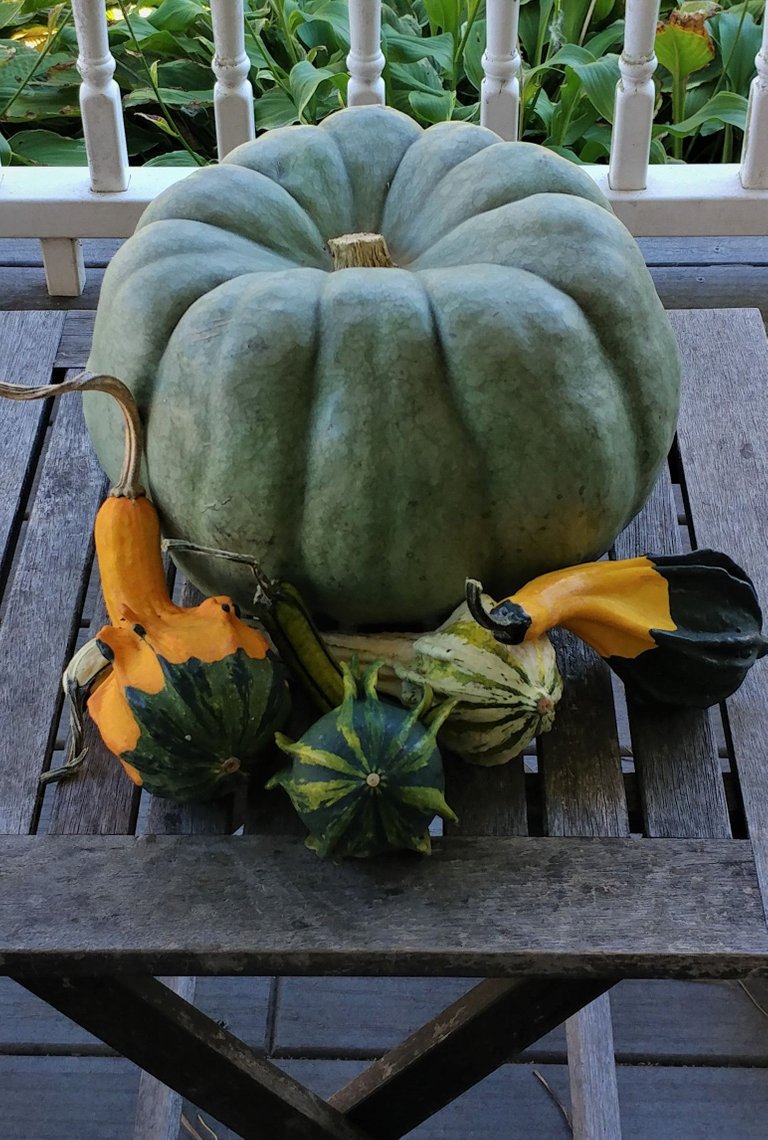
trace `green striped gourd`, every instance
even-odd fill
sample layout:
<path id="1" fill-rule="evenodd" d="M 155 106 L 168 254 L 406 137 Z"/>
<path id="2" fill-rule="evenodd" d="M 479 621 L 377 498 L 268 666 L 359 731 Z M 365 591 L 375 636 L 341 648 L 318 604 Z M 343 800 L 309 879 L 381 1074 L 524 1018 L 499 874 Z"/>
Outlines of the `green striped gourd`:
<path id="1" fill-rule="evenodd" d="M 431 703 L 433 694 L 422 688 L 421 699 L 411 711 L 380 699 L 376 690 L 377 662 L 362 677 L 362 696 L 350 668 L 344 664 L 344 697 L 341 705 L 315 722 L 295 744 L 279 733 L 275 735 L 279 747 L 291 757 L 293 763 L 270 780 L 266 787 L 283 787 L 310 833 L 306 843 L 320 855 L 366 857 L 393 850 L 413 850 L 427 855 L 431 849 L 428 825 L 435 816 L 457 820 L 445 800 L 442 758 L 436 742 L 437 731 L 452 707 L 449 701 L 437 710 L 428 726 L 418 720 Z"/>
<path id="2" fill-rule="evenodd" d="M 554 721 L 556 706 L 562 694 L 562 682 L 551 641 L 545 636 L 514 646 L 499 644 L 490 632 L 479 626 L 463 602 L 438 630 L 425 634 L 379 634 L 366 637 L 340 634 L 325 634 L 326 643 L 335 655 L 342 659 L 355 655 L 364 663 L 376 657 L 384 661 L 378 684 L 410 706 L 416 699 L 426 683 L 438 697 L 455 701 L 439 735 L 441 744 L 472 763 L 488 766 L 503 764 L 521 754 L 534 737 L 550 730 Z"/>

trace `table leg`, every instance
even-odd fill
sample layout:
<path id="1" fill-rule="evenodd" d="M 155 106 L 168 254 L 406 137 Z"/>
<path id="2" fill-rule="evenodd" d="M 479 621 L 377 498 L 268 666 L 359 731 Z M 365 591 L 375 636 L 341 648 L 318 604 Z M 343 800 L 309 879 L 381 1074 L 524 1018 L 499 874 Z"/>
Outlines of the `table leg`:
<path id="1" fill-rule="evenodd" d="M 366 1140 L 365 1134 L 339 1112 L 274 1065 L 256 1056 L 245 1044 L 152 977 L 62 977 L 19 980 L 22 985 L 234 1131 L 245 1140 L 262 1140 L 266 1137 L 290 1137 L 294 1140 Z"/>
<path id="2" fill-rule="evenodd" d="M 504 1063 L 608 990 L 617 979 L 577 982 L 566 980 L 538 978 L 515 980 L 486 979 L 372 1065 L 330 1099 L 329 1103 L 378 1140 L 397 1140 Z"/>

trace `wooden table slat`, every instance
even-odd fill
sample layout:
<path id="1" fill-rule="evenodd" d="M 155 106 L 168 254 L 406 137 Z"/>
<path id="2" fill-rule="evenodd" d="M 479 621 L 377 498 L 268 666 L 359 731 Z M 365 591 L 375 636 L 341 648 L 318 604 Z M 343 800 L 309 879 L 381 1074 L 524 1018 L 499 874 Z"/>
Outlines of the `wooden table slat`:
<path id="1" fill-rule="evenodd" d="M 751 575 L 763 606 L 768 606 L 768 439 L 765 410 L 768 405 L 768 348 L 764 326 L 757 311 L 726 311 L 672 315 L 682 352 L 685 378 L 679 433 L 680 449 L 697 545 L 723 549 Z M 764 899 L 768 899 L 768 705 L 766 685 L 768 665 L 764 659 L 753 667 L 742 686 L 727 702 L 727 715 L 749 832 L 755 846 L 755 856 Z"/>
<path id="2" fill-rule="evenodd" d="M 750 842 L 741 840 L 628 840 L 607 838 L 452 838 L 438 841 L 431 859 L 408 858 L 337 864 L 322 861 L 290 837 L 105 836 L 0 837 L 0 971 L 149 972 L 156 974 L 373 974 L 502 977 L 526 972 L 590 978 L 612 972 L 627 976 L 730 976 L 768 967 L 768 937 Z"/>
<path id="3" fill-rule="evenodd" d="M 549 836 L 629 836 L 629 821 L 617 737 L 610 672 L 594 653 L 571 635 L 558 634 L 555 639 L 565 689 L 552 730 L 539 741 L 539 761 L 542 774 L 545 828 Z M 608 993 L 603 993 L 588 1005 L 575 1011 L 566 1023 L 571 1100 L 574 1107 L 573 1130 L 575 1140 L 621 1140 L 621 1125 Z"/>
<path id="4" fill-rule="evenodd" d="M 635 765 L 638 776 L 646 834 L 656 837 L 727 837 L 732 834 L 717 748 L 708 711 L 643 704 L 627 693 L 627 704 Z M 677 517 L 668 469 L 666 465 L 646 506 L 616 541 L 615 552 L 617 558 L 628 558 L 644 554 L 668 555 L 680 552 Z M 686 382 L 695 382 L 690 375 Z"/>
<path id="5" fill-rule="evenodd" d="M 30 405 L 3 400 L 0 404 L 0 595 L 9 571 L 13 548 L 21 522 L 21 513 L 31 485 L 49 414 L 49 408 L 42 402 Z M 24 313 L 0 312 L 0 381 L 39 387 L 49 382 L 64 323 L 64 315 L 60 313 Z"/>
<path id="6" fill-rule="evenodd" d="M 0 635 L 0 832 L 27 832 L 33 825 L 39 801 L 38 781 L 49 754 L 60 704 L 61 674 L 73 649 L 93 553 L 92 524 L 103 492 L 103 479 L 83 425 L 80 400 L 66 397 L 59 404 L 24 542 L 7 595 L 5 616 Z"/>

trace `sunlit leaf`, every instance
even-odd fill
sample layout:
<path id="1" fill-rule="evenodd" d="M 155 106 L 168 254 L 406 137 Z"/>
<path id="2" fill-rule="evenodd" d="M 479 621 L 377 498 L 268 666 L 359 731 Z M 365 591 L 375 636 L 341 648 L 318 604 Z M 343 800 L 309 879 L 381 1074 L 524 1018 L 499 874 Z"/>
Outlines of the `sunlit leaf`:
<path id="1" fill-rule="evenodd" d="M 655 50 L 659 63 L 669 71 L 675 80 L 681 81 L 691 74 L 707 66 L 715 56 L 715 45 L 708 33 L 673 23 L 659 24 L 655 39 Z"/>
<path id="2" fill-rule="evenodd" d="M 254 107 L 256 129 L 261 130 L 273 129 L 292 124 L 299 121 L 296 105 L 290 97 L 278 87 L 265 93 L 255 100 Z"/>
<path id="3" fill-rule="evenodd" d="M 719 45 L 723 68 L 733 90 L 745 94 L 756 70 L 755 58 L 761 46 L 762 28 L 756 24 L 751 14 L 731 10 L 722 12 L 709 22 L 709 26 L 716 41 Z"/>
<path id="4" fill-rule="evenodd" d="M 612 123 L 614 116 L 614 106 L 616 89 L 620 74 L 617 55 L 610 54 L 592 62 L 570 65 L 579 77 L 587 97 L 598 112 L 607 122 Z"/>
<path id="5" fill-rule="evenodd" d="M 332 81 L 336 78 L 335 73 L 329 70 L 315 67 L 309 61 L 305 60 L 296 64 L 292 69 L 289 76 L 291 93 L 297 114 L 301 116 L 320 85 L 328 81 Z"/>
<path id="6" fill-rule="evenodd" d="M 735 126 L 743 130 L 745 124 L 747 105 L 747 100 L 744 96 L 731 92 L 719 92 L 694 114 L 676 125 L 666 125 L 662 128 L 665 132 L 682 137 L 692 134 L 705 123 L 713 122 Z"/>

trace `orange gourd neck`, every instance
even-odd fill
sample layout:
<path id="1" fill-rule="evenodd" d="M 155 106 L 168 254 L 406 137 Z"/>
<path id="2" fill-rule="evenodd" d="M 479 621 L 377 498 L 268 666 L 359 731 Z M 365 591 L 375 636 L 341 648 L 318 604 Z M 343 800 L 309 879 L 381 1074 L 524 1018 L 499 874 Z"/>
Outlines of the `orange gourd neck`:
<path id="1" fill-rule="evenodd" d="M 109 618 L 113 625 L 140 623 L 150 614 L 169 616 L 178 609 L 169 597 L 161 551 L 161 536 L 158 518 L 154 507 L 145 496 L 130 498 L 111 495 L 102 505 L 95 521 L 94 534 L 103 592 Z"/>

